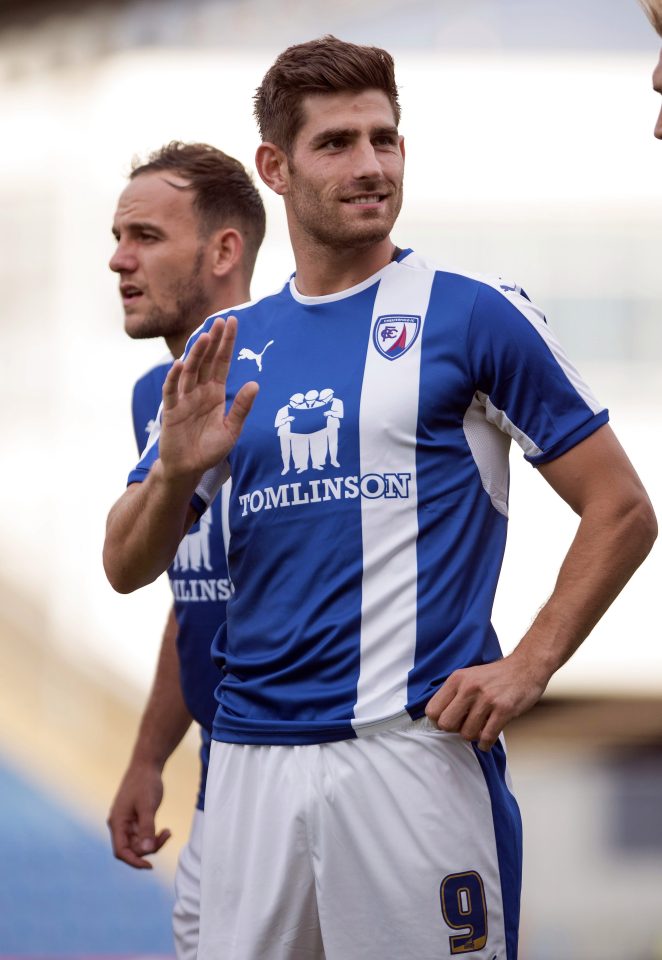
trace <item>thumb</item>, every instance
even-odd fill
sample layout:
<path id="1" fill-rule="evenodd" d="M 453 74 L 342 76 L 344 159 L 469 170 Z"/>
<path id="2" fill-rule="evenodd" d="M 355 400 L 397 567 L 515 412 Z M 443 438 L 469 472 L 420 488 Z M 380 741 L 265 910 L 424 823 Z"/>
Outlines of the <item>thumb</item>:
<path id="1" fill-rule="evenodd" d="M 226 423 L 232 435 L 237 439 L 242 429 L 247 416 L 250 412 L 259 389 L 259 385 L 252 380 L 242 386 L 236 395 L 233 403 L 229 411 L 226 416 Z"/>

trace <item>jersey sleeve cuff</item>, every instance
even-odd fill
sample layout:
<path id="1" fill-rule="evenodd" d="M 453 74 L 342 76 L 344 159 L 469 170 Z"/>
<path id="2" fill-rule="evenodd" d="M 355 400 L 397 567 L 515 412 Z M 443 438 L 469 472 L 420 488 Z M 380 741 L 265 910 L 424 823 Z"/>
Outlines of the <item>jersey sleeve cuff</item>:
<path id="1" fill-rule="evenodd" d="M 537 455 L 525 455 L 525 459 L 533 465 L 537 466 L 554 460 L 570 450 L 607 423 L 609 419 L 608 409 L 604 409 L 576 428 L 573 432 L 559 440 L 547 450 Z"/>
<path id="2" fill-rule="evenodd" d="M 144 482 L 148 475 L 149 470 L 142 469 L 136 466 L 129 474 L 127 480 L 127 486 L 128 486 L 134 483 L 140 483 Z"/>

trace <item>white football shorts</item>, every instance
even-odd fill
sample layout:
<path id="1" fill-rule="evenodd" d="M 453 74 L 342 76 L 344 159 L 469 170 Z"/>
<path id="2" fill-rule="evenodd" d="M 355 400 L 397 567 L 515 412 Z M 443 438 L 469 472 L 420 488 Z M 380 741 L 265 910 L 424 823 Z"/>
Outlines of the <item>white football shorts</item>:
<path id="1" fill-rule="evenodd" d="M 445 960 L 463 955 L 475 960 L 516 960 L 521 876 L 521 820 L 510 789 L 502 742 L 485 755 L 455 734 L 442 733 L 426 718 L 361 738 L 299 746 L 212 743 L 204 822 L 199 960 Z"/>
<path id="2" fill-rule="evenodd" d="M 175 902 L 173 910 L 173 928 L 176 956 L 177 960 L 196 960 L 198 948 L 200 916 L 200 869 L 204 814 L 202 810 L 195 809 L 188 841 L 180 853 L 175 878 Z"/>

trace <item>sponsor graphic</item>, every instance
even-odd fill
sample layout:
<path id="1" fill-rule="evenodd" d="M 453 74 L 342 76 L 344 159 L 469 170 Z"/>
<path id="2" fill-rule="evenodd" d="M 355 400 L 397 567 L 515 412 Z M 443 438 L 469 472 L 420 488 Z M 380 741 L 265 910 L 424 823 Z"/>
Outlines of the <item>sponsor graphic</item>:
<path id="1" fill-rule="evenodd" d="M 196 578 L 186 579 L 174 579 L 170 580 L 174 601 L 190 603 L 207 602 L 227 602 L 233 592 L 233 586 L 229 578 L 215 579 L 200 579 Z"/>
<path id="2" fill-rule="evenodd" d="M 258 354 L 248 348 L 242 348 L 239 352 L 237 359 L 240 360 L 254 360 L 260 373 L 262 370 L 262 358 L 267 349 L 275 342 L 270 339 L 265 346 L 262 351 Z"/>
<path id="3" fill-rule="evenodd" d="M 312 389 L 292 394 L 288 403 L 277 411 L 274 424 L 279 439 L 282 464 L 281 477 L 293 470 L 297 474 L 340 467 L 339 454 L 339 430 L 345 414 L 344 404 L 331 387 L 320 390 Z M 268 486 L 238 495 L 242 517 L 271 510 L 340 500 L 409 498 L 412 476 L 409 472 L 375 472 L 362 475 L 329 476 L 315 477 Z"/>
<path id="4" fill-rule="evenodd" d="M 327 463 L 336 468 L 340 466 L 338 459 L 338 438 L 340 423 L 344 416 L 344 405 L 331 388 L 325 388 L 320 391 L 312 388 L 305 393 L 294 393 L 287 404 L 278 410 L 274 424 L 279 438 L 283 467 L 280 475 L 286 475 L 293 465 L 298 475 L 310 469 L 323 470 Z"/>
<path id="5" fill-rule="evenodd" d="M 395 360 L 407 352 L 414 343 L 418 335 L 421 324 L 421 317 L 417 315 L 405 315 L 395 314 L 378 316 L 373 331 L 373 342 L 379 353 L 389 360 Z"/>
<path id="6" fill-rule="evenodd" d="M 357 498 L 378 499 L 408 498 L 410 494 L 411 473 L 370 473 L 362 476 L 325 477 L 306 481 L 287 483 L 256 490 L 238 497 L 241 508 L 241 515 L 245 516 L 267 510 Z"/>
<path id="7" fill-rule="evenodd" d="M 199 520 L 182 540 L 178 548 L 173 564 L 173 572 L 198 572 L 202 569 L 209 571 L 213 570 L 210 551 L 210 539 L 212 520 L 211 506 L 201 516 Z"/>

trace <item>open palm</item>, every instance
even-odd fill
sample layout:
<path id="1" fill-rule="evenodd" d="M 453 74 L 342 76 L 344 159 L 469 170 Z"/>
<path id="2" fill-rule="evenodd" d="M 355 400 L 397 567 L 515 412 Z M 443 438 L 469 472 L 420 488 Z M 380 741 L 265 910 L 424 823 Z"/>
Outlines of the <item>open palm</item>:
<path id="1" fill-rule="evenodd" d="M 206 470 L 225 460 L 237 441 L 258 390 L 258 385 L 253 382 L 245 383 L 238 392 L 230 409 L 226 414 L 226 384 L 236 337 L 237 320 L 231 315 L 226 322 L 218 318 L 208 332 L 200 335 L 186 358 L 175 362 L 164 383 L 163 398 L 162 431 L 159 440 L 159 453 L 165 473 L 172 477 L 199 476 Z"/>

